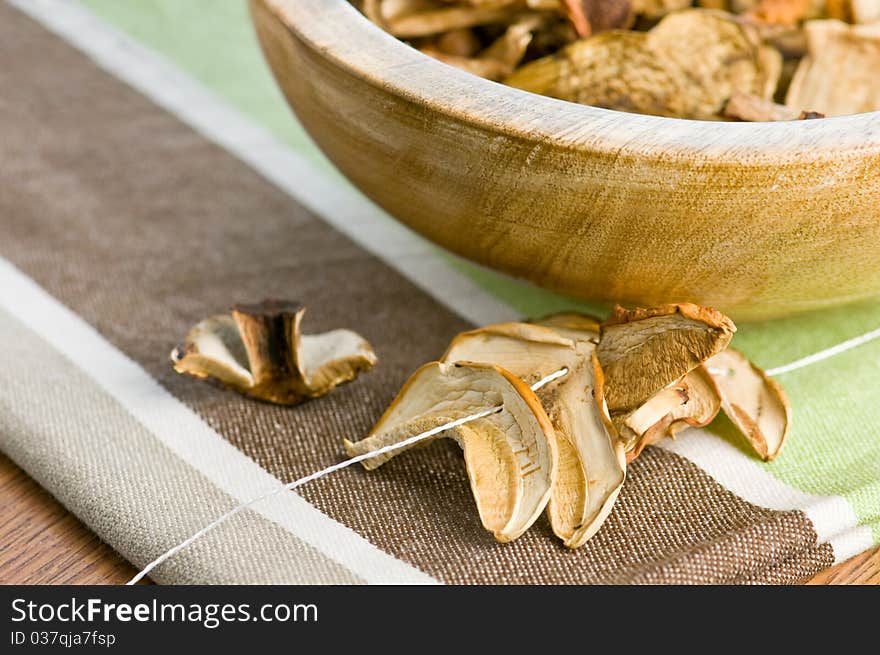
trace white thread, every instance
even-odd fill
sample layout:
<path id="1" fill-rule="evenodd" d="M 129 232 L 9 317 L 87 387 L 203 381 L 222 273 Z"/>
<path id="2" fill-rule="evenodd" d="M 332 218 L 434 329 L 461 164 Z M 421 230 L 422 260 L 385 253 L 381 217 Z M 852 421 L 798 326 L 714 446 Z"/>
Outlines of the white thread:
<path id="1" fill-rule="evenodd" d="M 132 585 L 138 582 L 157 566 L 243 510 L 256 503 L 284 491 L 293 489 L 359 462 L 418 443 L 444 431 L 490 415 L 504 408 L 499 405 L 436 427 L 397 443 L 345 460 L 287 484 L 272 491 L 252 499 L 233 508 L 209 524 L 150 563 L 129 581 L 126 585 Z M 775 376 L 805 367 L 864 344 L 880 337 L 880 327 L 869 332 L 785 365 L 766 370 L 767 376 Z M 537 390 L 549 383 L 569 373 L 567 368 L 563 368 L 540 380 L 531 386 L 532 390 Z M 722 373 L 721 369 L 709 369 L 713 374 Z"/>
<path id="2" fill-rule="evenodd" d="M 765 373 L 770 376 L 775 376 L 805 367 L 836 355 L 874 340 L 880 338 L 880 327 L 864 334 L 845 341 L 834 346 L 795 361 L 788 364 L 766 370 Z"/>
<path id="3" fill-rule="evenodd" d="M 765 370 L 764 373 L 769 376 L 775 376 L 805 367 L 834 356 L 874 340 L 880 338 L 880 328 L 876 329 L 800 359 L 781 366 Z M 722 369 L 709 367 L 708 372 L 714 375 L 727 375 L 731 373 L 731 369 Z"/>
<path id="4" fill-rule="evenodd" d="M 291 490 L 354 464 L 389 452 L 407 447 L 429 438 L 444 431 L 490 415 L 503 409 L 502 404 L 436 427 L 397 443 L 388 445 L 374 451 L 362 454 L 330 466 L 238 505 L 151 562 L 125 584 L 134 585 L 156 567 L 209 532 L 251 505 L 284 491 Z M 534 383 L 530 388 L 535 391 L 568 373 L 568 369 L 564 367 Z"/>

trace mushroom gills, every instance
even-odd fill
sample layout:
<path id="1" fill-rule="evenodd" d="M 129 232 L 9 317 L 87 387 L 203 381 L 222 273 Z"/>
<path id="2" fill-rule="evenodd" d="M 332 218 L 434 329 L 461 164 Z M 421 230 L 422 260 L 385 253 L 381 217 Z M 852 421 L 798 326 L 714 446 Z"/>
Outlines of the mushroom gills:
<path id="1" fill-rule="evenodd" d="M 570 311 L 552 314 L 530 322 L 534 324 L 551 328 L 561 336 L 574 340 L 583 339 L 598 343 L 600 335 L 602 321 L 593 316 L 577 312 Z"/>
<path id="2" fill-rule="evenodd" d="M 471 487 L 483 525 L 501 542 L 512 541 L 529 528 L 547 505 L 557 472 L 557 452 L 553 428 L 535 393 L 521 380 L 502 368 L 488 364 L 460 362 L 453 364 L 433 362 L 419 368 L 406 383 L 368 437 L 355 443 L 345 440 L 345 448 L 350 456 L 361 455 L 405 440 L 438 426 L 496 407 L 497 412 L 444 431 L 433 438 L 451 437 L 461 446 Z M 361 462 L 366 469 L 374 469 L 407 447 L 402 447 L 400 451 L 393 451 Z"/>
<path id="3" fill-rule="evenodd" d="M 529 383 L 566 368 L 567 374 L 536 392 L 554 427 L 559 459 L 559 469 L 548 507 L 548 513 L 553 531 L 570 548 L 580 547 L 597 531 L 611 510 L 625 478 L 625 458 L 623 446 L 608 430 L 610 420 L 605 409 L 601 389 L 602 372 L 595 357 L 596 343 L 585 339 L 574 340 L 566 337 L 587 335 L 592 325 L 581 321 L 559 319 L 560 328 L 522 323 L 505 323 L 463 333 L 454 339 L 443 359 L 448 362 L 459 360 L 482 361 L 497 365 Z"/>
<path id="4" fill-rule="evenodd" d="M 728 349 L 707 361 L 705 367 L 717 387 L 723 410 L 734 425 L 742 432 L 759 456 L 765 460 L 772 460 L 780 453 L 790 429 L 791 415 L 789 402 L 782 387 L 753 364 L 741 353 L 733 349 Z"/>

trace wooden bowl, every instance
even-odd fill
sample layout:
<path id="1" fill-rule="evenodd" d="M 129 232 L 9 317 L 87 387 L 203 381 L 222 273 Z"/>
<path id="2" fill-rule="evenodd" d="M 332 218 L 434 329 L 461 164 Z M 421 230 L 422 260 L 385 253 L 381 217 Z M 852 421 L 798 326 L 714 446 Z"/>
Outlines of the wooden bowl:
<path id="1" fill-rule="evenodd" d="M 702 122 L 637 115 L 589 107 L 543 97 L 477 78 L 427 57 L 375 27 L 344 0 L 251 0 L 252 14 L 264 52 L 291 106 L 316 143 L 349 179 L 393 216 L 434 242 L 469 259 L 575 297 L 644 305 L 673 301 L 689 301 L 722 309 L 739 319 L 767 318 L 857 300 L 880 293 L 880 112 L 817 120 L 768 123 Z"/>

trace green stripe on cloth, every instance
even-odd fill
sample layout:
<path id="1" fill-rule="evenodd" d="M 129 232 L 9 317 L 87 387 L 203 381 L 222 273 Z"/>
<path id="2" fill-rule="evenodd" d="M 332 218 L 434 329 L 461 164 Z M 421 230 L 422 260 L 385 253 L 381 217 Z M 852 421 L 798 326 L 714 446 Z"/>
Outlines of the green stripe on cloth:
<path id="1" fill-rule="evenodd" d="M 332 166 L 314 146 L 305 132 L 290 116 L 290 111 L 264 62 L 250 24 L 246 2 L 237 0 L 148 0 L 134 2 L 120 2 L 116 0 L 89 0 L 81 3 L 108 21 L 167 57 L 180 67 L 200 80 L 238 109 L 256 119 L 287 144 L 310 157 L 327 170 L 333 170 Z"/>
<path id="2" fill-rule="evenodd" d="M 880 341 L 780 378 L 794 405 L 794 425 L 788 446 L 776 462 L 762 466 L 779 479 L 810 494 L 841 495 L 851 503 L 861 524 L 871 526 L 876 543 L 880 538 Z M 280 139 L 317 163 L 324 170 L 332 169 L 289 112 L 261 57 L 244 0 L 191 0 L 185 3 L 174 0 L 142 0 L 136 3 L 120 3 L 115 0 L 81 0 L 92 11 L 170 59 L 250 117 L 265 125 Z M 734 343 L 762 366 L 771 367 L 796 359 L 880 326 L 880 300 L 779 321 L 741 326 Z M 456 268 L 522 314 L 537 315 L 565 308 L 601 309 L 552 294 L 445 254 Z M 722 420 L 714 429 L 746 453 L 745 443 Z"/>

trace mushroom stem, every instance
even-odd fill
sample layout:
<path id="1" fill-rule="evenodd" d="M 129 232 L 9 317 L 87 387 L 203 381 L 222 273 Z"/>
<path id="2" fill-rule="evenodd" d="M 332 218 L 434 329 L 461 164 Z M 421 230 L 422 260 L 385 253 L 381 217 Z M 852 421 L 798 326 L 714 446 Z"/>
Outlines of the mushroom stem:
<path id="1" fill-rule="evenodd" d="M 288 380 L 292 377 L 302 379 L 299 370 L 298 354 L 299 326 L 305 310 L 299 303 L 275 300 L 267 300 L 260 303 L 248 304 L 237 304 L 232 307 L 232 315 L 238 327 L 247 355 L 250 370 L 257 386 L 279 380 Z"/>

